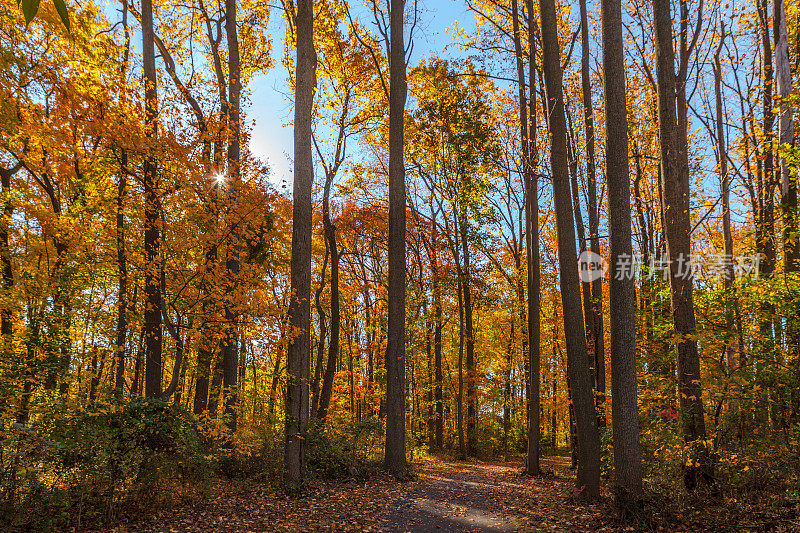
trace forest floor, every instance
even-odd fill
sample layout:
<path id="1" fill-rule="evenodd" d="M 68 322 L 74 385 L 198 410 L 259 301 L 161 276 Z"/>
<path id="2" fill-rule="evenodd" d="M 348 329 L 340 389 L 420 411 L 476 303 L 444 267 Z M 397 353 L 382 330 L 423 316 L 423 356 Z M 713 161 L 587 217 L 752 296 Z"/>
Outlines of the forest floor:
<path id="1" fill-rule="evenodd" d="M 363 481 L 330 482 L 316 480 L 301 497 L 287 497 L 273 487 L 254 485 L 246 487 L 234 484 L 209 491 L 214 497 L 159 511 L 147 518 L 113 528 L 114 533 L 141 532 L 310 532 L 314 531 L 382 533 L 386 532 L 439 533 L 472 532 L 501 533 L 507 532 L 670 531 L 799 531 L 784 523 L 765 526 L 757 521 L 745 524 L 738 520 L 732 522 L 724 507 L 715 513 L 691 517 L 652 504 L 636 526 L 619 522 L 609 495 L 595 505 L 584 504 L 574 497 L 574 475 L 567 457 L 542 458 L 543 476 L 533 477 L 523 475 L 521 462 L 460 462 L 442 458 L 427 458 L 414 463 L 415 481 L 399 483 L 382 474 Z"/>

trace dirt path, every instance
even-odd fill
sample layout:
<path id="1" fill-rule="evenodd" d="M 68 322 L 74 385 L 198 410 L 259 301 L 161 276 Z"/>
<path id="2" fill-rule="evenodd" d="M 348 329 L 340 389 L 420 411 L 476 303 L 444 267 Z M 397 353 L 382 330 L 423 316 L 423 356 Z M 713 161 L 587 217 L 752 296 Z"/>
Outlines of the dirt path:
<path id="1" fill-rule="evenodd" d="M 150 510 L 139 511 L 110 530 L 116 533 L 150 532 L 155 533 L 240 533 L 263 532 L 299 533 L 322 532 L 382 533 L 471 532 L 501 533 L 512 532 L 548 533 L 552 532 L 589 533 L 641 531 L 666 532 L 731 532 L 768 530 L 766 523 L 775 531 L 800 531 L 793 516 L 766 520 L 758 501 L 747 516 L 735 513 L 742 503 L 732 499 L 724 505 L 681 510 L 665 501 L 650 501 L 642 522 L 634 526 L 618 521 L 608 493 L 600 502 L 589 505 L 576 498 L 574 472 L 569 469 L 569 458 L 549 457 L 541 460 L 543 475 L 533 478 L 522 474 L 522 463 L 459 462 L 442 459 L 421 460 L 414 463 L 417 480 L 406 483 L 397 482 L 384 473 L 363 480 L 330 481 L 315 479 L 300 497 L 286 497 L 278 485 L 220 480 L 214 485 L 187 495 L 183 502 L 143 502 Z"/>
<path id="2" fill-rule="evenodd" d="M 429 465 L 420 469 L 415 487 L 391 506 L 389 511 L 378 524 L 378 531 L 395 532 L 443 532 L 480 531 L 498 533 L 514 531 L 518 524 L 517 518 L 504 514 L 501 502 L 494 497 L 500 487 L 494 480 L 492 474 L 509 468 L 482 464 L 454 465 L 444 470 L 440 462 L 435 468 Z"/>
<path id="3" fill-rule="evenodd" d="M 584 506 L 572 500 L 574 478 L 566 458 L 547 458 L 542 460 L 544 475 L 533 478 L 523 475 L 521 463 L 462 462 L 434 459 L 414 462 L 416 481 L 400 483 L 383 474 L 363 481 L 353 480 L 341 482 L 315 480 L 301 497 L 288 497 L 273 486 L 232 482 L 221 483 L 179 505 L 161 505 L 145 518 L 137 517 L 112 529 L 117 533 L 141 532 L 164 533 L 181 532 L 204 533 L 285 532 L 289 533 L 324 532 L 377 532 L 424 533 L 485 532 L 489 533 L 524 532 L 576 532 L 620 531 L 608 521 L 609 510 L 601 506 Z"/>
<path id="4" fill-rule="evenodd" d="M 434 532 L 472 532 L 503 533 L 530 529 L 528 512 L 522 513 L 520 497 L 529 503 L 545 485 L 549 485 L 548 490 L 558 489 L 557 493 L 563 493 L 564 488 L 557 476 L 550 476 L 549 480 L 531 483 L 532 479 L 521 475 L 521 464 L 469 463 L 432 461 L 416 464 L 418 479 L 405 495 L 387 506 L 387 511 L 376 526 L 376 531 L 383 532 L 419 533 Z M 542 518 L 543 530 L 559 530 L 555 523 L 553 509 L 548 507 L 548 511 Z M 553 493 L 541 493 L 539 504 L 552 503 Z M 557 458 L 545 467 L 567 468 L 567 464 Z M 526 511 L 530 511 L 530 505 L 526 505 Z M 551 522 L 550 527 L 543 523 Z"/>

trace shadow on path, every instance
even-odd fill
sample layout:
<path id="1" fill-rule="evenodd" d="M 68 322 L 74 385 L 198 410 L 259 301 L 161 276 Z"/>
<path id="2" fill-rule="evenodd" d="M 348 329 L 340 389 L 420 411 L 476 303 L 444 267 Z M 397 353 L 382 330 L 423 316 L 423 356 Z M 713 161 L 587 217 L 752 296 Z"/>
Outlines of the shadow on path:
<path id="1" fill-rule="evenodd" d="M 419 478 L 414 487 L 406 495 L 390 505 L 386 515 L 377 523 L 377 531 L 422 533 L 433 532 L 472 532 L 503 533 L 516 531 L 520 524 L 518 519 L 504 512 L 502 499 L 497 496 L 506 490 L 499 478 L 516 470 L 510 465 L 463 463 L 431 463 L 421 465 L 418 472 Z"/>

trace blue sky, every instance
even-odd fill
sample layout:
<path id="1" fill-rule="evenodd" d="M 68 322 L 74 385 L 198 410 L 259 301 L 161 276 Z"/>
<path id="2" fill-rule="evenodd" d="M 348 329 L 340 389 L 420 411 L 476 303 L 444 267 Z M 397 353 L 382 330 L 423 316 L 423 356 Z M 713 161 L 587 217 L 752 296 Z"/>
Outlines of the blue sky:
<path id="1" fill-rule="evenodd" d="M 287 73 L 279 61 L 283 54 L 282 39 L 284 32 L 284 21 L 277 11 L 273 10 L 269 29 L 273 42 L 273 58 L 275 65 L 268 73 L 252 80 L 249 106 L 246 112 L 253 125 L 250 149 L 255 156 L 269 163 L 272 171 L 271 181 L 276 184 L 292 181 L 291 161 L 293 149 L 293 131 L 289 124 L 293 115 L 293 98 L 287 82 Z M 475 27 L 474 18 L 461 0 L 420 0 L 421 18 L 415 33 L 413 53 L 410 59 L 412 65 L 424 57 L 443 53 L 447 45 L 452 43 L 451 36 L 445 32 L 457 25 L 469 31 Z"/>

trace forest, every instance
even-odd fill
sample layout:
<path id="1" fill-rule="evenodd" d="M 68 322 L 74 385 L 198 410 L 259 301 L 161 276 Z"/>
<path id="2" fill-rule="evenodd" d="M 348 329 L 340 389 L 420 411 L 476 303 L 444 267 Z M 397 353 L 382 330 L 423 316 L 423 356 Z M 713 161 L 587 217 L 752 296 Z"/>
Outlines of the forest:
<path id="1" fill-rule="evenodd" d="M 796 0 L 381 0 L 0 0 L 0 531 L 489 531 L 800 531 L 800 237 L 798 201 L 800 70 L 800 3 Z"/>

